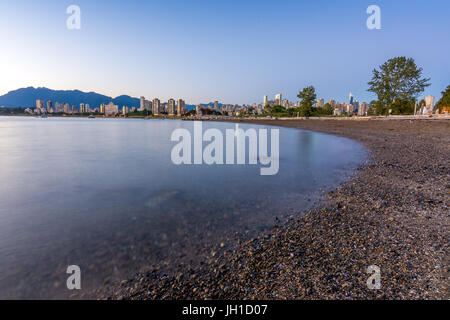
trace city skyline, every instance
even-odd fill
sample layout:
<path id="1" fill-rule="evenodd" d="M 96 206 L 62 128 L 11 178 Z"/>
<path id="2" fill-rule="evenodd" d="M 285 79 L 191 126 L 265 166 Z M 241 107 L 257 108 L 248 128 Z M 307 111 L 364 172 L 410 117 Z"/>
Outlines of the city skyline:
<path id="1" fill-rule="evenodd" d="M 59 89 L 76 88 L 81 90 L 101 92 L 111 96 L 118 96 L 125 92 L 133 96 L 160 97 L 161 101 L 180 96 L 186 101 L 193 104 L 221 101 L 232 104 L 249 104 L 260 101 L 262 93 L 272 97 L 278 93 L 293 102 L 299 90 L 308 85 L 316 86 L 318 97 L 345 101 L 350 91 L 362 101 L 369 102 L 377 97 L 367 91 L 372 70 L 389 58 L 402 55 L 414 58 L 432 84 L 420 98 L 430 95 L 438 97 L 448 84 L 449 66 L 446 55 L 450 47 L 445 41 L 450 25 L 445 16 L 450 4 L 443 1 L 420 3 L 378 1 L 382 14 L 382 30 L 367 30 L 366 23 L 368 2 L 350 1 L 345 6 L 329 1 L 314 4 L 285 1 L 275 3 L 260 1 L 256 7 L 250 3 L 213 3 L 193 1 L 186 4 L 178 1 L 141 3 L 130 1 L 126 6 L 117 2 L 92 3 L 78 0 L 82 15 L 80 30 L 67 30 L 66 25 L 68 3 L 19 1 L 0 5 L 0 28 L 7 31 L 3 40 L 4 51 L 0 52 L 2 75 L 0 82 L 0 95 L 19 88 L 31 86 Z M 279 24 L 274 16 L 282 17 Z M 167 20 L 168 15 L 174 19 Z"/>

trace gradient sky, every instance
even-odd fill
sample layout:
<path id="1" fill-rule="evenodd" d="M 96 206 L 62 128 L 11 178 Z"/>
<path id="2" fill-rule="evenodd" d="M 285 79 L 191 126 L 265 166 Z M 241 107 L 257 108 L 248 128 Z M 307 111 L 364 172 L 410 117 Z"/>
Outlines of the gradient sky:
<path id="1" fill-rule="evenodd" d="M 308 85 L 315 85 L 319 97 L 346 102 L 350 91 L 361 101 L 370 101 L 376 97 L 367 91 L 372 70 L 390 58 L 403 55 L 414 58 L 417 64 L 424 68 L 424 76 L 431 78 L 432 85 L 423 95 L 432 94 L 438 99 L 446 86 L 450 84 L 450 0 L 328 1 L 236 0 L 218 1 L 214 0 L 114 1 L 63 0 L 45 1 L 0 0 L 0 94 L 26 86 L 43 86 L 55 89 L 77 89 L 115 96 L 126 94 L 137 97 L 143 95 L 147 98 L 184 98 L 189 104 L 218 100 L 224 103 L 261 103 L 264 93 L 270 97 L 279 92 L 294 102 L 299 90 Z M 372 3 L 381 7 L 381 30 L 368 30 L 366 26 L 366 9 Z M 68 30 L 66 8 L 73 3 L 81 7 L 81 30 Z"/>

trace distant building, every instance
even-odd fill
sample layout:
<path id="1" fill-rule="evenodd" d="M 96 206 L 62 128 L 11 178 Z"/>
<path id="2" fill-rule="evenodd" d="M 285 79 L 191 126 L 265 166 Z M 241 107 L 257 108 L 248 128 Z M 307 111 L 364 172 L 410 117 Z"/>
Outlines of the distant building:
<path id="1" fill-rule="evenodd" d="M 217 111 L 219 108 L 219 103 L 220 102 L 216 101 L 214 103 L 214 109 Z"/>
<path id="2" fill-rule="evenodd" d="M 152 102 L 148 100 L 145 100 L 144 106 L 145 108 L 145 110 L 151 110 L 152 108 Z"/>
<path id="3" fill-rule="evenodd" d="M 37 99 L 36 102 L 36 109 L 40 109 L 38 110 L 43 111 L 45 109 L 44 105 L 44 101 L 41 99 Z"/>
<path id="4" fill-rule="evenodd" d="M 275 102 L 274 100 L 275 105 L 281 105 L 282 99 L 282 95 L 281 93 L 276 95 L 275 96 Z"/>
<path id="5" fill-rule="evenodd" d="M 64 103 L 63 108 L 63 112 L 67 114 L 69 114 L 71 112 L 70 109 L 70 105 L 68 103 Z"/>
<path id="6" fill-rule="evenodd" d="M 79 108 L 80 112 L 81 113 L 85 113 L 86 112 L 85 105 L 86 104 L 82 103 L 80 105 L 80 110 Z"/>
<path id="7" fill-rule="evenodd" d="M 433 96 L 430 95 L 425 97 L 425 103 L 427 108 L 433 108 L 434 106 L 434 96 Z"/>
<path id="8" fill-rule="evenodd" d="M 145 98 L 146 97 L 142 96 L 140 98 L 140 109 L 142 112 L 145 108 L 146 110 L 145 103 Z"/>
<path id="9" fill-rule="evenodd" d="M 177 105 L 177 115 L 180 116 L 185 113 L 186 106 L 185 105 L 185 101 L 183 99 L 179 99 Z"/>
<path id="10" fill-rule="evenodd" d="M 325 99 L 321 98 L 316 102 L 316 107 L 321 108 L 324 106 L 324 100 Z"/>
<path id="11" fill-rule="evenodd" d="M 53 113 L 53 104 L 51 100 L 49 100 L 49 102 L 48 100 L 46 104 L 47 108 L 47 112 L 49 113 Z"/>
<path id="12" fill-rule="evenodd" d="M 369 104 L 365 102 L 361 102 L 359 105 L 358 110 L 358 115 L 361 116 L 366 116 L 368 113 L 369 108 Z"/>
<path id="13" fill-rule="evenodd" d="M 172 116 L 175 115 L 175 101 L 174 99 L 170 99 L 168 100 L 167 109 L 167 113 Z"/>
<path id="14" fill-rule="evenodd" d="M 354 100 L 354 97 L 351 92 L 349 95 L 349 102 L 347 103 L 352 104 L 353 104 Z"/>
<path id="15" fill-rule="evenodd" d="M 161 103 L 159 99 L 155 98 L 153 101 L 152 106 L 152 111 L 153 115 L 159 115 L 161 112 L 162 111 L 161 107 Z"/>
<path id="16" fill-rule="evenodd" d="M 263 106 L 265 107 L 268 103 L 268 97 L 269 96 L 265 95 L 263 97 Z"/>
<path id="17" fill-rule="evenodd" d="M 129 109 L 128 106 L 123 106 L 122 109 L 122 113 L 123 115 L 127 115 L 129 113 Z"/>
<path id="18" fill-rule="evenodd" d="M 111 101 L 109 104 L 105 105 L 104 106 L 104 111 L 105 115 L 115 115 L 119 113 L 119 107 L 116 105 Z"/>

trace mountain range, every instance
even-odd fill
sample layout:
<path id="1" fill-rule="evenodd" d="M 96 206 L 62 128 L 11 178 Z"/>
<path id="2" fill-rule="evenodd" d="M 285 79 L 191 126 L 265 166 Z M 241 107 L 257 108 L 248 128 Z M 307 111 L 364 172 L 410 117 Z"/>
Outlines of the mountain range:
<path id="1" fill-rule="evenodd" d="M 0 106 L 10 107 L 14 108 L 19 107 L 29 107 L 34 108 L 36 105 L 36 100 L 41 99 L 45 101 L 51 100 L 52 102 L 67 103 L 74 106 L 79 106 L 81 103 L 88 104 L 93 108 L 98 107 L 103 103 L 107 104 L 112 101 L 112 102 L 120 107 L 124 106 L 140 108 L 140 99 L 126 95 L 122 95 L 115 98 L 93 92 L 85 92 L 78 90 L 55 90 L 43 87 L 33 88 L 35 87 L 28 87 L 11 91 L 4 95 L 0 96 Z M 186 104 L 186 108 L 189 110 L 195 108 L 195 105 Z M 213 102 L 202 104 L 202 106 L 214 106 Z"/>
<path id="2" fill-rule="evenodd" d="M 32 87 L 27 87 L 8 92 L 8 93 L 0 97 L 0 106 L 13 107 L 35 107 L 37 98 L 46 101 L 50 100 L 53 102 L 68 103 L 71 105 L 78 106 L 82 103 L 88 104 L 92 107 L 97 107 L 104 103 L 106 104 L 112 101 L 115 104 L 121 106 L 125 105 L 130 107 L 134 106 L 139 107 L 139 99 L 131 97 L 127 95 L 122 95 L 115 98 L 93 92 L 83 92 L 79 90 L 54 90 L 43 87 L 36 88 Z"/>

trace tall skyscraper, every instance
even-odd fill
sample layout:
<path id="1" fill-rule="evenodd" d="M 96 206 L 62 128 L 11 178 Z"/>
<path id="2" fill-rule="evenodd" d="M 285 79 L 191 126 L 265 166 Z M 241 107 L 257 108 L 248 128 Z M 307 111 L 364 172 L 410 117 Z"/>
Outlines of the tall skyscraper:
<path id="1" fill-rule="evenodd" d="M 141 96 L 140 99 L 140 109 L 141 111 L 145 109 L 146 108 L 145 105 L 145 97 Z"/>
<path id="2" fill-rule="evenodd" d="M 425 103 L 427 108 L 433 108 L 434 106 L 434 96 L 429 95 L 425 97 Z"/>
<path id="3" fill-rule="evenodd" d="M 171 99 L 168 100 L 167 109 L 167 113 L 172 116 L 175 115 L 175 100 L 171 98 Z"/>
<path id="4" fill-rule="evenodd" d="M 40 110 L 41 112 L 44 108 L 44 101 L 41 99 L 37 99 L 36 102 L 36 108 Z"/>
<path id="5" fill-rule="evenodd" d="M 263 97 L 263 107 L 265 107 L 268 103 L 268 97 L 269 96 L 265 95 Z"/>
<path id="6" fill-rule="evenodd" d="M 46 104 L 47 108 L 47 112 L 50 113 L 54 112 L 53 111 L 53 105 L 51 100 L 48 100 Z"/>
<path id="7" fill-rule="evenodd" d="M 281 93 L 276 95 L 275 96 L 275 105 L 281 105 L 282 99 L 282 95 Z"/>
<path id="8" fill-rule="evenodd" d="M 153 115 L 159 115 L 161 112 L 161 104 L 159 99 L 155 98 L 156 99 L 153 99 L 152 107 L 152 111 Z"/>
<path id="9" fill-rule="evenodd" d="M 84 103 L 81 103 L 80 106 L 80 113 L 82 113 L 86 112 Z"/>
<path id="10" fill-rule="evenodd" d="M 185 101 L 181 99 L 179 99 L 177 105 L 177 115 L 180 116 L 183 114 L 184 114 L 185 110 Z"/>
<path id="11" fill-rule="evenodd" d="M 214 103 L 214 109 L 217 110 L 219 109 L 219 103 L 220 102 L 216 101 Z"/>
<path id="12" fill-rule="evenodd" d="M 349 95 L 349 104 L 353 104 L 354 100 L 354 97 L 351 92 Z"/>
<path id="13" fill-rule="evenodd" d="M 151 110 L 152 108 L 152 102 L 148 100 L 145 100 L 144 102 L 144 106 L 145 110 Z"/>

